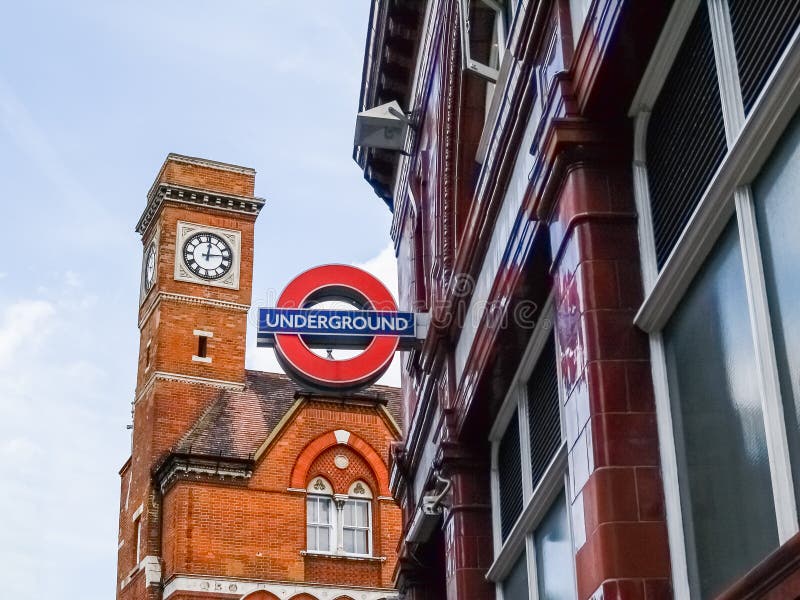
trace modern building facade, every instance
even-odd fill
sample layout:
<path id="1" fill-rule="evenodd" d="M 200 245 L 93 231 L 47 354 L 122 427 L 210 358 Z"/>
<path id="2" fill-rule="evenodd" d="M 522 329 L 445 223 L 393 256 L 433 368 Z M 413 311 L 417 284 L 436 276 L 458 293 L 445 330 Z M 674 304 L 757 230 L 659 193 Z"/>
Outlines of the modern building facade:
<path id="1" fill-rule="evenodd" d="M 403 530 L 395 581 L 405 599 L 528 599 L 795 598 L 800 596 L 798 509 L 800 498 L 800 331 L 797 324 L 800 143 L 800 3 L 795 0 L 376 0 L 372 3 L 359 111 L 398 101 L 412 127 L 403 152 L 363 146 L 353 153 L 367 180 L 395 214 L 391 231 L 399 261 L 401 308 L 431 313 L 430 330 L 424 345 L 403 357 L 404 442 L 393 447 L 389 484 L 403 511 Z"/>
<path id="2" fill-rule="evenodd" d="M 136 229 L 144 244 L 139 325 L 141 336 L 137 388 L 133 411 L 132 453 L 121 472 L 117 599 L 122 600 L 242 599 L 255 600 L 375 600 L 394 597 L 392 581 L 400 523 L 400 512 L 389 491 L 387 461 L 390 444 L 399 438 L 398 389 L 376 385 L 356 395 L 319 394 L 302 389 L 283 375 L 245 369 L 245 338 L 252 292 L 254 223 L 264 201 L 254 196 L 254 170 L 170 153 L 148 194 L 146 207 Z"/>

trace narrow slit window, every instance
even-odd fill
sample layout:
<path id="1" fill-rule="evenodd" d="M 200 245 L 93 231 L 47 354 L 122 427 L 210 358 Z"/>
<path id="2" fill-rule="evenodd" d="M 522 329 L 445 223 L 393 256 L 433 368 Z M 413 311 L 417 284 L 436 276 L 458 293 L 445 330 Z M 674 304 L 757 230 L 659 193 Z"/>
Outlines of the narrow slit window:
<path id="1" fill-rule="evenodd" d="M 197 356 L 201 358 L 206 358 L 208 349 L 208 336 L 198 336 L 198 341 Z"/>

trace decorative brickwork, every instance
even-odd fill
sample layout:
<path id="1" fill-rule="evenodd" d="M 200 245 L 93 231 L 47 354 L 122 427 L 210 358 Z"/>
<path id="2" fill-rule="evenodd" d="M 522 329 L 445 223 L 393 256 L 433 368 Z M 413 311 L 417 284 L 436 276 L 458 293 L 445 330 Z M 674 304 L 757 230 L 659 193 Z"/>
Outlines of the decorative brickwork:
<path id="1" fill-rule="evenodd" d="M 321 398 L 302 391 L 283 375 L 245 371 L 246 310 L 251 301 L 254 221 L 263 202 L 254 197 L 254 170 L 170 154 L 152 188 L 140 227 L 145 246 L 157 239 L 157 273 L 152 288 L 143 294 L 139 317 L 141 337 L 131 459 L 122 467 L 117 590 L 118 600 L 298 599 L 303 600 L 362 598 L 368 600 L 392 596 L 391 577 L 400 530 L 400 511 L 388 494 L 387 460 L 390 444 L 396 440 L 398 390 L 375 385 L 364 397 Z M 351 483 L 362 480 L 372 491 L 372 557 L 310 555 L 306 551 L 306 478 L 320 474 L 333 483 L 336 494 L 347 494 Z M 241 232 L 240 280 L 238 290 L 175 280 L 177 221 Z M 193 201 L 164 191 L 165 187 L 196 190 Z M 205 336 L 204 361 L 192 360 L 198 353 L 198 331 Z M 241 198 L 245 203 L 203 202 L 205 197 Z M 346 466 L 336 466 L 336 456 L 346 457 Z"/>

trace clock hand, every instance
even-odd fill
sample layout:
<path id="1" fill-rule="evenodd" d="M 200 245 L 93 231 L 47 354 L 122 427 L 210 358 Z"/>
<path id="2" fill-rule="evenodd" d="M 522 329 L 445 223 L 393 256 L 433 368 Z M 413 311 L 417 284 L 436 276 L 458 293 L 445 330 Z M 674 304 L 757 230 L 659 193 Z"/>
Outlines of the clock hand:
<path id="1" fill-rule="evenodd" d="M 208 262 L 209 258 L 210 260 L 211 252 L 212 245 L 209 241 L 207 251 L 205 258 Z"/>

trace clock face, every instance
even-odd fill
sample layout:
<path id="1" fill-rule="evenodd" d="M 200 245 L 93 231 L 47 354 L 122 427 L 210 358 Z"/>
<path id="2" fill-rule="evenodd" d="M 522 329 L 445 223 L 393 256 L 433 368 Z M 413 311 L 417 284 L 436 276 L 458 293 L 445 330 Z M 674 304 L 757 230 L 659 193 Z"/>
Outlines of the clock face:
<path id="1" fill-rule="evenodd" d="M 230 271 L 233 263 L 233 254 L 230 246 L 223 238 L 216 234 L 207 232 L 199 232 L 188 238 L 183 247 L 183 260 L 187 267 L 196 275 L 204 279 L 211 280 L 218 279 Z"/>
<path id="2" fill-rule="evenodd" d="M 146 253 L 144 278 L 145 286 L 145 290 L 149 291 L 152 287 L 155 280 L 156 266 L 156 246 L 154 241 L 150 245 Z"/>

